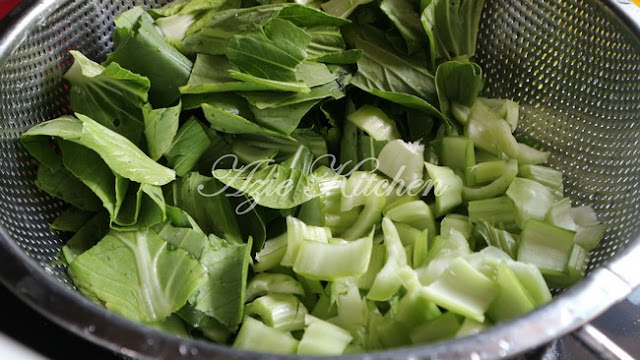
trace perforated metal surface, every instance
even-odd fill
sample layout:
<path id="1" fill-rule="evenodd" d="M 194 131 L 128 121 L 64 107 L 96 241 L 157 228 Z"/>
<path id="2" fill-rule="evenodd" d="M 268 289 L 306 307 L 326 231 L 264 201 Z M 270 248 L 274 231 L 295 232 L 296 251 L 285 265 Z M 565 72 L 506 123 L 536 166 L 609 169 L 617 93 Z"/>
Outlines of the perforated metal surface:
<path id="1" fill-rule="evenodd" d="M 620 24 L 598 5 L 580 0 L 554 1 L 487 1 L 478 46 L 478 59 L 486 73 L 489 95 L 515 99 L 522 104 L 522 117 L 519 132 L 547 146 L 552 153 L 549 163 L 566 174 L 565 187 L 574 204 L 590 205 L 595 208 L 603 222 L 610 224 L 605 240 L 592 254 L 590 269 L 602 265 L 639 233 L 640 225 L 640 49 L 634 39 L 620 30 Z"/>
<path id="2" fill-rule="evenodd" d="M 0 223 L 10 236 L 29 256 L 37 261 L 57 279 L 72 287 L 63 267 L 55 261 L 59 251 L 65 240 L 62 233 L 49 230 L 49 223 L 64 210 L 64 205 L 36 188 L 33 184 L 37 171 L 37 165 L 17 142 L 19 135 L 38 122 L 48 120 L 69 112 L 68 84 L 61 78 L 73 61 L 68 50 L 79 49 L 91 59 L 103 60 L 112 47 L 111 37 L 114 16 L 134 5 L 160 6 L 168 1 L 97 1 L 75 0 L 63 2 L 49 18 L 31 32 L 28 37 L 8 60 L 0 72 Z"/>
<path id="3" fill-rule="evenodd" d="M 517 99 L 522 105 L 520 133 L 545 145 L 552 151 L 550 164 L 566 173 L 565 186 L 574 203 L 593 205 L 603 221 L 610 225 L 604 241 L 595 251 L 589 269 L 593 270 L 605 264 L 640 234 L 640 46 L 622 27 L 619 21 L 596 2 L 576 0 L 486 0 L 479 41 L 478 59 L 486 73 L 489 95 Z M 52 276 L 72 288 L 62 266 L 55 265 L 56 256 L 64 240 L 61 234 L 49 230 L 49 224 L 64 208 L 62 204 L 38 190 L 33 184 L 37 167 L 17 142 L 19 135 L 34 124 L 69 112 L 68 87 L 62 80 L 63 73 L 70 65 L 69 49 L 78 49 L 94 60 L 102 60 L 111 47 L 110 37 L 114 15 L 134 5 L 157 6 L 167 1 L 65 0 L 56 3 L 57 9 L 29 34 L 0 70 L 0 225 L 6 232 L 10 241 L 15 243 L 31 258 L 35 260 Z"/>

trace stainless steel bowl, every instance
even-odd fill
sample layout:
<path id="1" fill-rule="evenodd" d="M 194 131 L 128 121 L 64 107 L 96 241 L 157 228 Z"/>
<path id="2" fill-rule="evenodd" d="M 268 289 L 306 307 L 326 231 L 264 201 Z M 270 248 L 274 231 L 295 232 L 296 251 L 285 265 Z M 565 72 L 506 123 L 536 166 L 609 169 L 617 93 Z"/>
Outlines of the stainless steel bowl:
<path id="1" fill-rule="evenodd" d="M 549 163 L 566 174 L 565 190 L 576 203 L 593 205 L 602 220 L 610 225 L 604 240 L 592 254 L 587 277 L 574 287 L 556 296 L 551 303 L 515 320 L 496 326 L 477 335 L 426 346 L 342 357 L 348 359 L 485 359 L 517 355 L 547 343 L 582 326 L 625 297 L 640 284 L 640 78 L 640 10 L 627 0 L 590 1 L 586 0 L 487 0 L 483 14 L 478 49 L 478 60 L 485 70 L 489 85 L 488 95 L 515 99 L 522 104 L 521 135 L 545 144 L 553 152 Z M 68 89 L 61 77 L 71 63 L 69 49 L 79 49 L 93 59 L 103 59 L 111 47 L 112 20 L 116 14 L 134 5 L 158 6 L 166 0 L 24 0 L 19 11 L 0 24 L 0 199 L 0 281 L 34 308 L 70 330 L 90 340 L 128 356 L 139 358 L 275 359 L 284 357 L 240 351 L 202 341 L 181 339 L 134 323 L 91 303 L 75 291 L 62 266 L 52 262 L 63 243 L 60 234 L 49 230 L 49 223 L 63 210 L 63 204 L 38 190 L 33 184 L 37 166 L 17 142 L 19 135 L 34 124 L 69 112 Z"/>

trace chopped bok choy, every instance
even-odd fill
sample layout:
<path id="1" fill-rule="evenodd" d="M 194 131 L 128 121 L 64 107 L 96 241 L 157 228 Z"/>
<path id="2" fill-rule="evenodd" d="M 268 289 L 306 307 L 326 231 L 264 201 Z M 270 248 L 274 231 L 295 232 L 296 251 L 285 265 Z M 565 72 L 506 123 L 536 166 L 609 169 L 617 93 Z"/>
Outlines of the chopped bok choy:
<path id="1" fill-rule="evenodd" d="M 146 11 L 137 6 L 115 18 L 114 50 L 101 65 L 72 49 L 74 62 L 64 77 L 70 82 L 70 114 L 35 125 L 21 136 L 21 144 L 39 163 L 34 186 L 70 205 L 50 226 L 70 238 L 59 255 L 77 289 L 89 299 L 127 318 L 188 338 L 203 338 L 244 350 L 284 354 L 332 356 L 428 343 L 472 334 L 522 315 L 551 300 L 551 289 L 568 287 L 585 277 L 590 251 L 597 247 L 606 232 L 594 209 L 564 195 L 563 173 L 545 164 L 551 153 L 518 141 L 519 104 L 513 100 L 482 97 L 485 80 L 480 66 L 474 62 L 478 25 L 484 1 L 337 0 L 273 1 L 207 0 L 176 0 L 161 8 Z"/>

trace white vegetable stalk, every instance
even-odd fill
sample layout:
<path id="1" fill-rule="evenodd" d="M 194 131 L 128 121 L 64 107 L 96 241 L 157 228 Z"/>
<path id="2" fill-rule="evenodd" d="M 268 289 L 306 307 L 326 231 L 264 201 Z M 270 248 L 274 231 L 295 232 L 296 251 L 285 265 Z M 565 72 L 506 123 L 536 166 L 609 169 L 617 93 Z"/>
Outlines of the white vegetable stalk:
<path id="1" fill-rule="evenodd" d="M 378 156 L 379 165 L 378 170 L 409 190 L 420 188 L 423 184 L 423 173 L 424 145 L 419 142 L 408 143 L 399 139 L 391 141 L 383 148 Z"/>

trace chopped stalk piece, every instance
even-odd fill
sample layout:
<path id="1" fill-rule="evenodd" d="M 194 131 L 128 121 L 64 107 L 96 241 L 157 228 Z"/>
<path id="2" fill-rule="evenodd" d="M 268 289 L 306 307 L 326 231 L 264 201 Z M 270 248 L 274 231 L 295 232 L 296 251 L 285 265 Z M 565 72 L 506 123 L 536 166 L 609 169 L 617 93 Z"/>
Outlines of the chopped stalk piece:
<path id="1" fill-rule="evenodd" d="M 338 355 L 342 354 L 347 346 L 353 338 L 349 332 L 335 325 L 317 318 L 310 315 L 306 315 L 305 322 L 307 326 L 297 349 L 297 354 L 302 355 Z"/>
<path id="2" fill-rule="evenodd" d="M 516 210 L 518 224 L 522 226 L 530 219 L 543 220 L 549 209 L 556 201 L 556 199 L 548 188 L 532 180 L 520 178 L 515 178 L 507 190 L 506 194 L 514 203 Z"/>
<path id="3" fill-rule="evenodd" d="M 474 222 L 483 220 L 488 222 L 494 226 L 504 229 L 508 231 L 518 230 L 515 208 L 512 200 L 506 196 L 482 200 L 470 201 L 468 204 L 469 221 Z"/>
<path id="4" fill-rule="evenodd" d="M 379 108 L 369 105 L 365 105 L 347 116 L 347 120 L 353 123 L 372 138 L 378 141 L 390 141 L 400 139 L 400 134 L 396 126 L 395 121 L 391 119 Z"/>
<path id="5" fill-rule="evenodd" d="M 510 126 L 512 132 L 516 130 L 518 124 L 519 116 L 519 104 L 511 100 L 505 99 L 497 99 L 483 98 L 481 97 L 477 99 L 484 103 L 488 107 L 497 115 L 506 121 Z"/>
<path id="6" fill-rule="evenodd" d="M 577 244 L 575 244 L 571 252 L 567 266 L 568 274 L 570 279 L 576 282 L 583 278 L 588 264 L 589 258 L 589 251 Z"/>
<path id="7" fill-rule="evenodd" d="M 518 165 L 516 160 L 510 160 L 506 165 L 503 173 L 489 184 L 476 188 L 474 188 L 463 186 L 462 191 L 462 196 L 465 201 L 469 201 L 493 198 L 504 194 L 516 177 L 518 170 Z"/>
<path id="8" fill-rule="evenodd" d="M 380 196 L 373 194 L 367 198 L 363 209 L 356 220 L 351 226 L 351 227 L 343 232 L 341 236 L 347 240 L 352 240 L 364 236 L 375 228 L 375 224 L 377 224 L 382 215 L 382 210 L 384 206 L 386 199 L 384 196 Z"/>
<path id="9" fill-rule="evenodd" d="M 473 167 L 476 163 L 473 141 L 463 137 L 445 137 L 440 140 L 438 155 L 438 158 L 441 165 L 451 168 L 459 176 L 468 182 L 468 169 Z"/>
<path id="10" fill-rule="evenodd" d="M 593 209 L 589 206 L 582 206 L 580 207 L 572 208 L 571 211 L 575 223 L 579 226 L 574 242 L 579 245 L 590 251 L 596 247 L 602 239 L 607 228 L 607 224 L 601 224 L 598 222 L 597 215 Z"/>
<path id="11" fill-rule="evenodd" d="M 537 164 L 546 162 L 549 156 L 549 152 L 542 152 L 532 148 L 524 144 L 518 143 L 512 134 L 510 125 L 503 119 L 498 116 L 488 107 L 480 101 L 476 101 L 472 107 L 464 131 L 465 136 L 473 140 L 476 147 L 498 156 L 504 154 L 520 163 L 527 164 Z"/>
<path id="12" fill-rule="evenodd" d="M 492 246 L 500 249 L 510 256 L 512 259 L 516 259 L 518 247 L 518 239 L 517 235 L 512 234 L 504 230 L 498 229 L 492 226 L 487 221 L 479 221 L 474 224 L 474 234 L 485 242 L 487 246 Z"/>
<path id="13" fill-rule="evenodd" d="M 434 342 L 452 337 L 457 333 L 460 328 L 460 323 L 457 316 L 453 312 L 448 312 L 431 321 L 424 323 L 411 331 L 411 341 L 415 344 L 422 344 Z"/>
<path id="14" fill-rule="evenodd" d="M 253 267 L 254 272 L 262 272 L 270 269 L 280 264 L 287 250 L 287 245 L 288 237 L 286 232 L 277 237 L 266 241 L 262 250 L 255 254 L 256 262 Z"/>
<path id="15" fill-rule="evenodd" d="M 497 288 L 494 282 L 475 269 L 461 257 L 454 260 L 444 273 L 434 282 L 424 288 L 424 290 L 432 301 L 441 307 L 461 315 L 466 316 L 480 322 L 484 322 L 484 314 L 497 294 Z"/>
<path id="16" fill-rule="evenodd" d="M 428 254 L 428 248 L 429 244 L 428 239 L 428 229 L 424 229 L 420 234 L 415 240 L 413 246 L 412 266 L 415 268 L 422 266 L 426 262 L 426 258 Z"/>
<path id="17" fill-rule="evenodd" d="M 360 165 L 361 163 L 360 169 L 366 171 L 373 171 L 377 170 L 376 165 L 380 162 L 376 160 L 384 147 L 385 147 L 388 141 L 378 141 L 371 137 L 362 133 L 359 138 L 357 153 Z"/>
<path id="18" fill-rule="evenodd" d="M 281 261 L 281 265 L 286 266 L 293 266 L 296 261 L 300 247 L 305 240 L 327 243 L 329 238 L 331 238 L 331 231 L 327 228 L 312 226 L 307 225 L 301 221 L 289 215 L 286 220 L 287 226 L 287 245 L 285 254 Z"/>
<path id="19" fill-rule="evenodd" d="M 256 315 L 267 325 L 276 329 L 287 331 L 302 330 L 305 325 L 305 317 L 308 312 L 297 297 L 289 294 L 268 294 L 260 297 L 245 306 L 245 315 L 248 316 Z"/>
<path id="20" fill-rule="evenodd" d="M 398 232 L 403 245 L 406 246 L 411 246 L 415 244 L 416 239 L 420 237 L 423 231 L 417 229 L 409 225 L 402 223 L 394 223 Z"/>
<path id="21" fill-rule="evenodd" d="M 478 322 L 474 320 L 469 318 L 465 318 L 455 335 L 456 338 L 472 335 L 476 334 L 482 331 L 488 327 L 488 324 L 482 322 Z"/>
<path id="22" fill-rule="evenodd" d="M 385 217 L 382 221 L 382 227 L 384 235 L 384 244 L 387 251 L 387 260 L 384 266 L 377 275 L 373 284 L 367 294 L 367 299 L 378 301 L 387 301 L 398 291 L 401 285 L 401 280 L 397 274 L 398 270 L 407 264 L 406 254 L 402 245 L 398 232 L 393 223 L 389 218 Z"/>
<path id="23" fill-rule="evenodd" d="M 324 243 L 310 240 L 303 240 L 299 247 L 293 268 L 295 272 L 308 278 L 312 279 L 332 281 L 340 278 L 349 277 L 357 277 L 366 273 L 371 255 L 373 232 L 367 237 L 341 244 Z"/>
<path id="24" fill-rule="evenodd" d="M 450 213 L 445 216 L 442 220 L 440 226 L 440 234 L 444 236 L 448 236 L 452 230 L 455 230 L 462 234 L 466 239 L 470 238 L 473 228 L 470 221 L 468 216 Z"/>
<path id="25" fill-rule="evenodd" d="M 304 290 L 301 284 L 289 275 L 276 273 L 261 273 L 254 276 L 248 284 L 245 294 L 245 303 L 253 300 L 259 296 L 269 293 L 285 294 L 304 295 Z"/>
<path id="26" fill-rule="evenodd" d="M 337 316 L 331 321 L 335 324 L 349 331 L 355 339 L 359 341 L 362 333 L 364 333 L 368 316 L 368 309 L 366 301 L 361 295 L 356 283 L 353 278 L 345 278 L 330 283 L 331 299 L 335 304 L 337 309 Z"/>
<path id="27" fill-rule="evenodd" d="M 462 203 L 462 181 L 449 167 L 438 166 L 425 162 L 424 164 L 430 177 L 433 182 L 434 188 L 434 193 L 436 198 L 435 207 L 435 216 L 439 217 L 447 213 Z"/>
<path id="28" fill-rule="evenodd" d="M 562 198 L 564 193 L 562 172 L 545 166 L 539 165 L 524 164 L 519 166 L 518 175 L 520 177 L 526 178 L 537 182 L 548 187 L 558 199 Z"/>
<path id="29" fill-rule="evenodd" d="M 385 264 L 386 250 L 384 245 L 377 244 L 372 246 L 371 255 L 368 268 L 366 273 L 356 279 L 356 284 L 359 289 L 365 290 L 369 290 L 373 284 L 377 275 Z"/>
<path id="30" fill-rule="evenodd" d="M 596 248 L 604 236 L 607 226 L 606 224 L 601 224 L 599 225 L 585 226 L 581 226 L 578 230 L 574 239 L 575 243 L 583 247 L 587 250 L 590 251 Z"/>
<path id="31" fill-rule="evenodd" d="M 382 214 L 382 209 L 386 200 L 384 196 L 371 195 L 371 196 L 367 198 L 366 202 L 356 221 L 352 224 L 350 228 L 346 230 L 342 233 L 342 237 L 346 240 L 353 240 L 365 235 L 370 231 L 375 228 L 375 224 L 379 221 Z"/>
<path id="32" fill-rule="evenodd" d="M 524 286 L 520 282 L 518 278 L 505 262 L 499 266 L 495 281 L 498 285 L 498 294 L 497 296 L 487 311 L 487 316 L 495 322 L 505 321 L 522 315 L 534 309 L 536 305 Z"/>
<path id="33" fill-rule="evenodd" d="M 429 238 L 431 239 L 437 235 L 435 219 L 430 207 L 423 200 L 414 200 L 395 207 L 388 211 L 385 215 L 392 221 L 407 224 L 419 230 L 423 230 L 428 229 Z"/>
<path id="34" fill-rule="evenodd" d="M 462 125 L 466 124 L 467 121 L 469 116 L 470 111 L 470 107 L 468 107 L 464 105 L 453 102 L 451 105 L 451 113 L 453 117 L 458 123 Z"/>
<path id="35" fill-rule="evenodd" d="M 495 180 L 501 176 L 505 171 L 506 161 L 502 160 L 495 160 L 493 161 L 482 162 L 475 165 L 468 169 L 467 185 L 470 186 L 486 184 L 491 182 Z"/>
<path id="36" fill-rule="evenodd" d="M 388 185 L 388 181 L 377 175 L 369 172 L 358 171 L 351 174 L 348 179 L 344 188 L 341 200 L 341 211 L 348 211 L 356 207 L 364 205 L 370 197 L 380 197 L 386 195 Z"/>
<path id="37" fill-rule="evenodd" d="M 552 297 L 548 286 L 538 268 L 535 265 L 519 262 L 509 262 L 508 264 L 511 269 L 533 300 L 536 306 L 542 305 L 550 301 Z"/>
<path id="38" fill-rule="evenodd" d="M 337 316 L 336 307 L 329 297 L 324 292 L 320 294 L 319 293 L 317 302 L 314 305 L 311 311 L 311 315 L 323 319 L 327 319 L 332 317 Z"/>
<path id="39" fill-rule="evenodd" d="M 411 343 L 410 334 L 410 330 L 407 326 L 396 320 L 385 317 L 379 324 L 376 324 L 376 331 L 377 331 L 383 348 L 395 348 L 410 345 Z"/>
<path id="40" fill-rule="evenodd" d="M 579 206 L 581 207 L 572 208 L 571 212 L 574 219 L 577 224 L 581 226 L 590 226 L 599 224 L 597 217 L 597 215 L 593 209 L 589 206 Z"/>
<path id="41" fill-rule="evenodd" d="M 407 189 L 411 190 L 419 188 L 423 186 L 423 172 L 424 146 L 418 142 L 414 143 L 407 143 L 400 139 L 391 141 L 383 148 L 378 157 L 378 170 L 392 179 L 396 183 Z"/>
<path id="42" fill-rule="evenodd" d="M 571 210 L 572 210 L 569 198 L 565 198 L 557 202 L 552 205 L 546 215 L 546 221 L 553 225 L 569 230 L 576 231 L 580 228 L 575 222 L 573 218 Z"/>
<path id="43" fill-rule="evenodd" d="M 425 322 L 430 321 L 440 316 L 441 312 L 437 306 L 431 301 L 423 290 L 423 287 L 419 280 L 416 272 L 408 267 L 404 267 L 398 271 L 398 275 L 402 278 L 404 288 L 408 291 L 399 300 L 392 303 L 388 316 L 393 318 L 409 328 L 413 328 Z"/>
<path id="44" fill-rule="evenodd" d="M 524 225 L 521 237 L 520 245 L 518 251 L 518 261 L 536 265 L 545 276 L 553 274 L 557 272 L 561 273 L 565 272 L 574 243 L 575 232 L 560 228 L 550 224 L 532 219 Z"/>
<path id="45" fill-rule="evenodd" d="M 232 346 L 235 348 L 240 349 L 265 352 L 270 353 L 295 354 L 298 347 L 298 341 L 289 332 L 270 327 L 259 321 L 250 317 L 246 317 Z"/>
<path id="46" fill-rule="evenodd" d="M 421 283 L 427 285 L 438 279 L 452 262 L 456 258 L 467 255 L 471 253 L 467 240 L 458 231 L 451 231 L 448 236 L 441 235 L 434 238 L 433 243 L 429 251 L 425 260 L 426 265 L 416 270 L 418 274 Z"/>

